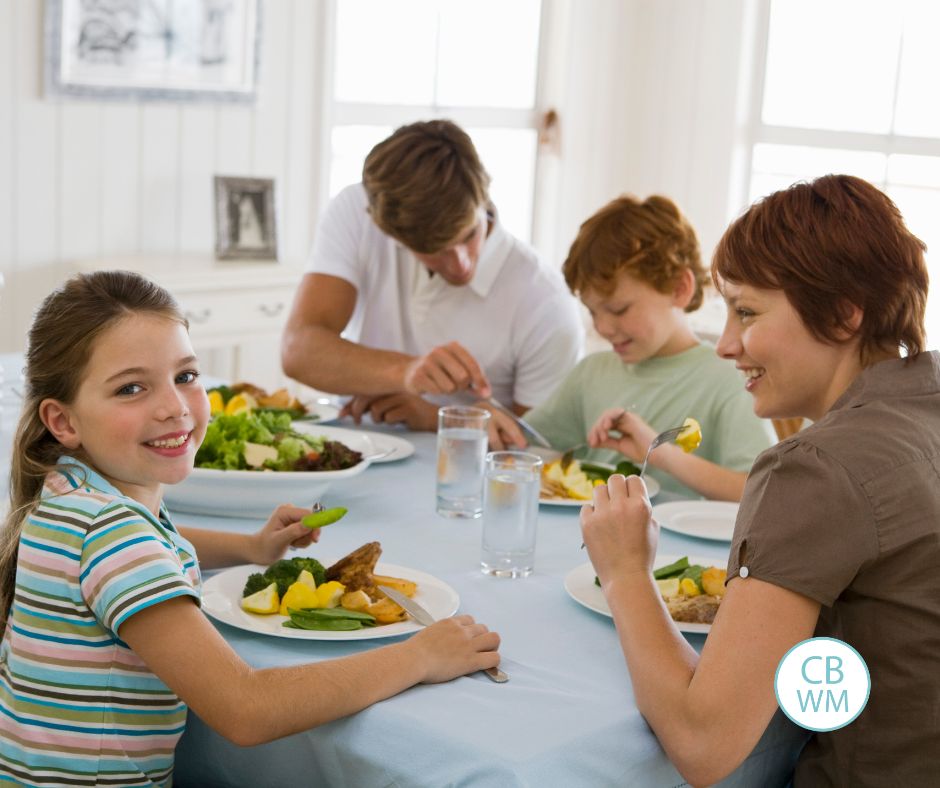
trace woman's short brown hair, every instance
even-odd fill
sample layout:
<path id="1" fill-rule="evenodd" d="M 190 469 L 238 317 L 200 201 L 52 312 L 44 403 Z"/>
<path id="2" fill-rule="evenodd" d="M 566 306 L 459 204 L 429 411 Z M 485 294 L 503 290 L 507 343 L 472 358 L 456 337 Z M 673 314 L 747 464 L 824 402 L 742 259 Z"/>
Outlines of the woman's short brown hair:
<path id="1" fill-rule="evenodd" d="M 673 201 L 663 196 L 652 196 L 643 201 L 633 196 L 624 195 L 611 201 L 583 223 L 563 265 L 563 272 L 570 290 L 577 294 L 589 288 L 607 295 L 615 289 L 617 275 L 623 271 L 648 284 L 661 293 L 670 293 L 685 270 L 691 270 L 695 280 L 695 292 L 685 311 L 691 312 L 701 307 L 704 286 L 708 281 L 708 276 L 702 265 L 698 241 L 694 230 Z"/>
<path id="2" fill-rule="evenodd" d="M 844 175 L 826 175 L 810 182 L 801 182 L 757 201 L 726 230 L 715 251 L 712 264 L 712 278 L 761 288 L 782 290 L 811 334 L 821 341 L 835 343 L 848 333 L 859 339 L 862 363 L 866 363 L 877 350 L 894 352 L 903 347 L 910 358 L 924 350 L 925 336 L 924 320 L 929 279 L 924 256 L 925 244 L 908 230 L 896 205 L 880 190 L 860 178 Z M 854 332 L 850 326 L 852 305 L 863 311 L 862 323 Z"/>
<path id="3" fill-rule="evenodd" d="M 381 230 L 417 253 L 434 254 L 452 243 L 473 224 L 479 208 L 488 203 L 489 178 L 468 135 L 450 120 L 432 120 L 403 126 L 373 148 L 365 159 L 362 178 L 368 197 L 370 215 Z"/>

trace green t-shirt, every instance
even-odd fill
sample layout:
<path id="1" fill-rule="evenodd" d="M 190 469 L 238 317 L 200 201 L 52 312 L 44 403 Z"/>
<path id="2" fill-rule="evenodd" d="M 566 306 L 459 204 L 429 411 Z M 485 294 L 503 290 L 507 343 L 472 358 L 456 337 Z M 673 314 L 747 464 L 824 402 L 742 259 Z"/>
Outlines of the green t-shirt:
<path id="1" fill-rule="evenodd" d="M 744 387 L 744 380 L 731 363 L 718 357 L 713 346 L 703 343 L 677 355 L 652 358 L 636 364 L 626 364 L 612 351 L 599 352 L 585 357 L 545 402 L 529 411 L 525 418 L 548 439 L 555 448 L 562 450 L 584 441 L 588 431 L 605 409 L 619 407 L 635 412 L 657 432 L 683 424 L 684 418 L 693 417 L 701 424 L 703 438 L 696 455 L 732 470 L 749 471 L 757 455 L 775 442 L 772 424 L 754 415 L 752 399 Z M 659 482 L 663 490 L 694 498 L 701 496 L 668 474 L 650 466 L 646 472 Z M 624 457 L 612 450 L 590 450 L 583 457 L 595 462 L 616 463 Z"/>

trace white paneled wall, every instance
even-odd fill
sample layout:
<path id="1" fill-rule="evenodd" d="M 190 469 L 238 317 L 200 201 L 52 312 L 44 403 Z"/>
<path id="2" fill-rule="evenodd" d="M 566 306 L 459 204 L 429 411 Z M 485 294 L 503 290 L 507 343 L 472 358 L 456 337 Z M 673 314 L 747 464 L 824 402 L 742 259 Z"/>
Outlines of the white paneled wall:
<path id="1" fill-rule="evenodd" d="M 42 96 L 43 3 L 39 0 L 0 0 L 0 268 L 7 281 L 0 307 L 0 350 L 20 349 L 34 304 L 60 278 L 63 264 L 71 260 L 148 253 L 210 253 L 214 245 L 213 174 L 275 177 L 278 191 L 278 229 L 282 261 L 298 266 L 309 250 L 315 217 L 316 173 L 312 163 L 319 136 L 316 126 L 320 101 L 315 54 L 321 16 L 319 3 L 306 0 L 269 0 L 263 3 L 262 62 L 258 99 L 253 106 L 211 103 L 154 103 L 60 100 Z"/>
<path id="2" fill-rule="evenodd" d="M 49 99 L 42 96 L 42 0 L 0 0 L 0 268 L 7 280 L 0 304 L 0 351 L 21 349 L 32 310 L 71 260 L 143 253 L 210 253 L 214 242 L 212 175 L 217 174 L 275 177 L 278 188 L 278 229 L 283 262 L 300 265 L 310 245 L 320 204 L 319 152 L 324 148 L 323 106 L 324 0 L 264 0 L 259 99 L 252 107 L 207 103 L 97 102 Z M 686 210 L 708 252 L 729 219 L 730 167 L 742 130 L 736 123 L 743 13 L 757 0 L 548 0 L 562 22 L 551 34 L 551 77 L 542 87 L 544 106 L 558 108 L 561 119 L 561 151 L 543 167 L 542 187 L 553 200 L 540 206 L 535 238 L 546 258 L 560 265 L 581 221 L 608 200 L 622 192 L 669 194 Z"/>

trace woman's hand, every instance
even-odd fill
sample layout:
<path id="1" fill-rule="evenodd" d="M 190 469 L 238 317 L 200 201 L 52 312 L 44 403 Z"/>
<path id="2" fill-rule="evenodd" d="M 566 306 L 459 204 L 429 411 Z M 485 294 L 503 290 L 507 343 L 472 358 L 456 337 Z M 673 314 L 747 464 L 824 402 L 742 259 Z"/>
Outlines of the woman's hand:
<path id="1" fill-rule="evenodd" d="M 641 418 L 634 413 L 618 408 L 605 410 L 588 432 L 588 444 L 593 448 L 602 448 L 615 450 L 624 455 L 634 463 L 641 463 L 645 457 L 648 449 L 656 435 L 655 431 Z M 611 430 L 618 430 L 622 436 L 619 440 L 608 435 Z"/>
<path id="2" fill-rule="evenodd" d="M 277 507 L 265 525 L 252 538 L 252 559 L 254 563 L 268 565 L 283 557 L 289 547 L 306 547 L 319 540 L 320 528 L 311 529 L 300 522 L 301 518 L 311 513 L 312 510 L 285 504 Z"/>
<path id="3" fill-rule="evenodd" d="M 485 625 L 478 623 L 469 615 L 461 615 L 441 620 L 415 634 L 407 643 L 416 650 L 415 660 L 422 668 L 422 683 L 438 683 L 481 670 L 497 666 L 500 662 L 498 651 L 500 640 L 498 633 L 489 631 Z"/>
<path id="4" fill-rule="evenodd" d="M 594 503 L 583 507 L 580 516 L 583 540 L 602 587 L 615 577 L 638 572 L 647 573 L 651 571 L 656 552 L 659 528 L 651 516 L 651 506 L 644 481 L 636 476 L 625 477 L 620 474 L 612 474 L 607 484 L 594 487 Z"/>

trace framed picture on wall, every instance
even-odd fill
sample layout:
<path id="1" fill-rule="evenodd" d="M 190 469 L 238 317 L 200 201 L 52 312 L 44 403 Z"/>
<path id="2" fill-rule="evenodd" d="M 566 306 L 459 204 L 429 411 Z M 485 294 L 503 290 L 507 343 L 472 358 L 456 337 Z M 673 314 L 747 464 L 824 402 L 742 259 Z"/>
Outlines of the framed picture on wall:
<path id="1" fill-rule="evenodd" d="M 216 254 L 219 259 L 256 259 L 277 260 L 277 247 L 274 179 L 221 176 L 215 176 L 216 230 Z"/>
<path id="2" fill-rule="evenodd" d="M 259 57 L 260 25 L 260 0 L 149 0 L 145 2 L 115 2 L 111 0 L 45 0 L 45 78 L 47 94 L 100 99 L 251 101 L 255 98 Z"/>

